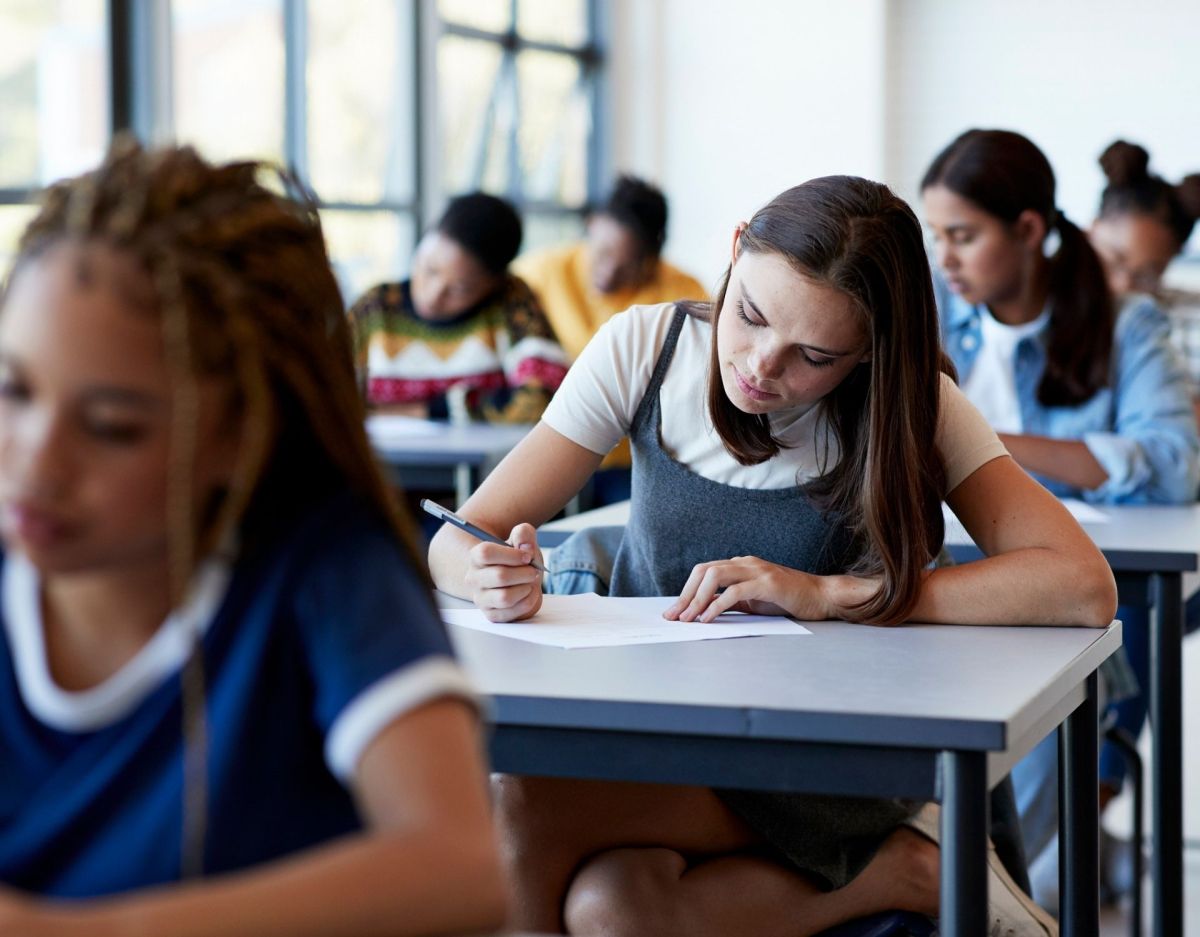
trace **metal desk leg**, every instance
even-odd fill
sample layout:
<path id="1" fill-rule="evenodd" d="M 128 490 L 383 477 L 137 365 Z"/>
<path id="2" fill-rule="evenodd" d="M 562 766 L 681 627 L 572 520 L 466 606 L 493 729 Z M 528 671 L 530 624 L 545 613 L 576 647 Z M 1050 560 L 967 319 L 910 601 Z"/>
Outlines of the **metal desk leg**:
<path id="1" fill-rule="evenodd" d="M 1063 937 L 1090 937 L 1098 933 L 1099 921 L 1098 848 L 1099 840 L 1098 787 L 1098 724 L 1097 677 L 1095 671 L 1085 680 L 1086 698 L 1059 728 L 1059 814 L 1062 819 L 1059 842 L 1059 885 L 1062 901 L 1060 923 Z"/>
<path id="2" fill-rule="evenodd" d="M 464 462 L 456 463 L 454 472 L 456 499 L 456 509 L 461 508 L 471 494 L 474 488 L 474 477 L 471 464 Z"/>
<path id="3" fill-rule="evenodd" d="M 988 802 L 986 776 L 986 756 L 980 752 L 945 751 L 941 757 L 942 806 L 941 819 L 941 835 L 940 934 L 944 937 L 982 937 L 988 931 L 987 888 L 987 854 Z"/>
<path id="4" fill-rule="evenodd" d="M 1152 787 L 1152 933 L 1160 937 L 1183 934 L 1182 733 L 1182 581 L 1180 573 L 1156 573 L 1151 581 L 1155 605 L 1150 638 L 1150 659 L 1151 689 L 1149 702 L 1153 737 L 1151 779 Z"/>

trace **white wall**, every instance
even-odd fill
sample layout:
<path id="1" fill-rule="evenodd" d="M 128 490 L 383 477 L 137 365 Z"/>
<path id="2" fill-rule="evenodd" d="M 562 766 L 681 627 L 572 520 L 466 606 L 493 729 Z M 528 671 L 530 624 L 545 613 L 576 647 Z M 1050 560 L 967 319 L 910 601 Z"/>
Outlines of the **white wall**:
<path id="1" fill-rule="evenodd" d="M 970 125 L 1008 127 L 1026 133 L 1046 151 L 1059 177 L 1061 207 L 1078 223 L 1090 222 L 1103 180 L 1095 158 L 1118 135 L 1147 145 L 1155 169 L 1173 179 L 1200 168 L 1200 5 L 1199 0 L 1005 0 L 1004 4 L 949 0 L 610 0 L 613 168 L 638 172 L 660 182 L 672 202 L 667 255 L 710 284 L 724 268 L 732 226 L 780 190 L 816 175 L 841 172 L 881 178 L 910 200 L 932 155 Z"/>
<path id="2" fill-rule="evenodd" d="M 1104 178 L 1095 160 L 1106 145 L 1119 136 L 1143 144 L 1151 153 L 1152 167 L 1172 180 L 1200 166 L 1200 4 L 1194 0 L 1007 0 L 1002 4 L 947 2 L 940 0 L 903 0 L 893 5 L 888 44 L 888 108 L 887 177 L 902 195 L 912 198 L 929 160 L 956 135 L 970 126 L 1012 128 L 1030 137 L 1046 152 L 1058 177 L 1060 206 L 1075 222 L 1087 224 L 1093 217 Z"/>
<path id="3" fill-rule="evenodd" d="M 733 227 L 781 190 L 814 176 L 840 172 L 879 177 L 884 167 L 883 58 L 885 0 L 860 0 L 841 4 L 804 0 L 613 0 L 611 60 L 614 168 L 639 173 L 660 182 L 669 197 L 671 216 L 666 255 L 711 285 L 725 269 Z"/>

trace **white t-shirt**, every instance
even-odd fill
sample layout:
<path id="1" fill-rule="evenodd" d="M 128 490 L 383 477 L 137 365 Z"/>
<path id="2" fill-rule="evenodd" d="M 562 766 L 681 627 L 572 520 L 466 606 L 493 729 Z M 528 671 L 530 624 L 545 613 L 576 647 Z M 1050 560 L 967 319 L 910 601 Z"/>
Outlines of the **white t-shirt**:
<path id="1" fill-rule="evenodd" d="M 788 446 L 772 459 L 758 465 L 742 466 L 730 455 L 712 425 L 707 406 L 707 383 L 712 332 L 709 324 L 688 315 L 683 325 L 672 361 L 661 386 L 662 442 L 669 456 L 698 474 L 722 484 L 752 489 L 782 489 L 810 480 L 837 463 L 837 441 L 817 406 L 775 412 L 768 417 L 774 434 Z M 628 432 L 646 391 L 676 309 L 669 303 L 651 306 L 636 306 L 606 322 L 580 355 L 542 417 L 558 433 L 598 455 L 607 454 Z M 995 433 L 948 376 L 943 375 L 936 444 L 946 467 L 948 492 L 983 464 L 1007 453 Z"/>
<path id="2" fill-rule="evenodd" d="M 962 391 L 997 432 L 1018 434 L 1024 431 L 1016 385 L 1014 359 L 1017 344 L 1024 338 L 1037 334 L 1045 328 L 1049 320 L 1048 308 L 1032 321 L 1018 325 L 1008 325 L 999 321 L 987 310 L 980 316 L 981 344 L 970 374 L 963 384 Z"/>

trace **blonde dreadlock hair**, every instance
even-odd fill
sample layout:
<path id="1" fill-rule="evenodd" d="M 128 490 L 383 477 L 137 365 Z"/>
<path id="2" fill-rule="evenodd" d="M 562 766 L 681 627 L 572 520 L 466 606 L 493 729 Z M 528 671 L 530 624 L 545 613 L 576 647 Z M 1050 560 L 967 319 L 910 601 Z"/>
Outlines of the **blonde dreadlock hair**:
<path id="1" fill-rule="evenodd" d="M 348 324 L 312 197 L 286 172 L 256 162 L 210 165 L 190 147 L 145 150 L 131 137 L 117 137 L 98 170 L 55 184 L 45 193 L 43 207 L 22 235 L 10 282 L 25 265 L 59 243 L 101 244 L 130 257 L 146 275 L 162 325 L 164 351 L 172 378 L 172 419 L 167 513 L 171 603 L 184 599 L 199 557 L 237 531 L 243 554 L 260 547 L 279 523 L 337 490 L 347 488 L 381 512 L 416 569 L 423 571 L 410 523 L 372 452 L 364 428 L 365 409 L 356 382 Z M 199 377 L 229 377 L 241 432 L 231 484 L 210 509 L 197 513 L 193 486 Z M 206 814 L 206 733 L 203 659 L 197 642 L 182 675 L 185 754 L 183 864 L 185 877 L 202 873 Z M 280 192 L 263 184 L 272 175 Z"/>

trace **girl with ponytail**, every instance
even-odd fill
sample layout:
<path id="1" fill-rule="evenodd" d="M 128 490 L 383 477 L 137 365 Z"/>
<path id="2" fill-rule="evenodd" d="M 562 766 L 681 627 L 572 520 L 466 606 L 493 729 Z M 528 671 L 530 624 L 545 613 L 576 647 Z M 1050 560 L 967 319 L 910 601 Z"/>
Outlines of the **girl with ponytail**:
<path id="1" fill-rule="evenodd" d="M 616 595 L 663 596 L 666 618 L 709 621 L 728 609 L 787 613 L 801 619 L 847 619 L 889 625 L 905 622 L 1108 625 L 1116 603 L 1112 578 L 1102 557 L 1066 511 L 1007 456 L 994 433 L 958 391 L 940 346 L 931 279 L 919 224 L 910 208 L 882 184 L 838 175 L 789 188 L 732 230 L 730 264 L 714 303 L 636 306 L 606 322 L 579 357 L 539 424 L 461 509 L 473 523 L 507 536 L 511 545 L 481 544 L 444 527 L 431 544 L 431 570 L 440 589 L 471 599 L 495 621 L 520 620 L 537 614 L 544 593 L 534 528 L 558 512 L 623 436 L 632 439 L 632 507 L 609 570 L 597 561 L 565 566 L 577 543 L 558 547 L 549 581 L 554 591 L 575 591 L 578 574 L 590 569 L 588 585 Z M 811 934 L 860 915 L 896 908 L 937 913 L 937 889 L 927 861 L 938 857 L 920 804 L 832 797 L 788 797 L 704 788 L 504 776 L 495 791 L 518 928 L 578 934 L 661 933 L 663 920 L 699 937 L 737 932 Z M 1051 932 L 994 865 L 992 922 L 996 932 L 1045 935 Z M 977 564 L 930 570 L 943 541 L 943 498 L 990 555 Z M 594 531 L 571 540 L 598 542 Z"/>
<path id="2" fill-rule="evenodd" d="M 1183 371 L 1169 344 L 1167 319 L 1149 299 L 1125 299 L 1117 310 L 1100 260 L 1083 233 L 1056 208 L 1054 174 L 1045 156 L 1029 139 L 1008 130 L 969 130 L 936 156 L 922 182 L 924 206 L 941 275 L 935 284 L 946 350 L 956 365 L 964 392 L 990 421 L 1016 460 L 1056 494 L 1104 503 L 1187 503 L 1195 497 L 1200 471 L 1200 448 Z"/>
<path id="3" fill-rule="evenodd" d="M 935 284 L 946 351 L 954 361 L 965 393 L 990 421 L 1015 459 L 1054 493 L 1098 503 L 1187 503 L 1196 498 L 1199 442 L 1184 371 L 1170 344 L 1168 320 L 1148 297 L 1113 297 L 1100 259 L 1083 233 L 1056 208 L 1054 174 L 1044 154 L 1025 136 L 1005 130 L 969 130 L 937 155 L 921 182 L 925 212 L 941 274 Z M 1034 876 L 1035 896 L 1049 907 L 1057 904 L 1054 865 L 1055 748 L 1053 735 L 1012 772 L 1029 856 L 1047 852 L 1046 877 Z M 1119 607 L 1129 662 L 1144 681 L 1148 623 L 1145 607 Z M 1120 754 L 1106 745 L 1100 763 L 1102 807 L 1120 788 L 1125 768 Z M 1144 719 L 1145 705 L 1133 690 L 1117 707 L 1119 722 L 1135 733 Z"/>

